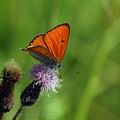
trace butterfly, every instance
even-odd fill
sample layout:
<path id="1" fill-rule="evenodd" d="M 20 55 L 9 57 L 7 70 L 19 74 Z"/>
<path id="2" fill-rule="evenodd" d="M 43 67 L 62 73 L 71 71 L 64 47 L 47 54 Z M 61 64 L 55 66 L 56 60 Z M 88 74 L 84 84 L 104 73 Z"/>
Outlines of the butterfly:
<path id="1" fill-rule="evenodd" d="M 31 42 L 27 45 L 25 49 L 21 49 L 23 50 L 29 53 L 29 54 L 37 59 L 47 65 L 53 65 L 51 66 L 59 64 L 59 66 L 64 57 L 68 42 L 70 31 L 70 27 L 68 23 L 64 23 L 62 24 L 61 24 L 51 29 L 44 34 L 40 34 L 34 37 Z"/>

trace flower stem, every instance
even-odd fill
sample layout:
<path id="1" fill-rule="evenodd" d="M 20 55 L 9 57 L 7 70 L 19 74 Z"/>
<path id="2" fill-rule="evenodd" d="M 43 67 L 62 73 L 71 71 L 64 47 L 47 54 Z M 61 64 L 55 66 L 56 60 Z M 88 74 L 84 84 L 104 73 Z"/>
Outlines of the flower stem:
<path id="1" fill-rule="evenodd" d="M 0 120 L 4 119 L 3 118 L 3 112 L 0 112 Z"/>
<path id="2" fill-rule="evenodd" d="M 16 120 L 18 116 L 21 112 L 23 110 L 23 106 L 21 105 L 16 113 L 12 119 L 12 120 Z"/>

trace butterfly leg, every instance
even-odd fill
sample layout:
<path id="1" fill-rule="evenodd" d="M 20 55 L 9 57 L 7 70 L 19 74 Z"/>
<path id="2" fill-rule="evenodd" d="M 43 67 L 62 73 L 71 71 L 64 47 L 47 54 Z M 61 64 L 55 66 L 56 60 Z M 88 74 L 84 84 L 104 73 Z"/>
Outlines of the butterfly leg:
<path id="1" fill-rule="evenodd" d="M 59 78 L 62 79 L 61 73 L 61 69 L 59 68 L 58 67 L 59 74 Z"/>

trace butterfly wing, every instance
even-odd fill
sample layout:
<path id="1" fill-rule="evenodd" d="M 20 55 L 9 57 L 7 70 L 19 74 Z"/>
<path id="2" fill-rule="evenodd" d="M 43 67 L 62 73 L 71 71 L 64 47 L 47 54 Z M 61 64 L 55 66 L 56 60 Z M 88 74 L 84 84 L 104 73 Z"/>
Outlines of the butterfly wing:
<path id="1" fill-rule="evenodd" d="M 61 24 L 50 30 L 43 36 L 44 41 L 46 45 L 46 46 L 50 52 L 51 53 L 55 56 L 56 59 L 57 57 L 57 62 L 61 61 L 63 58 L 65 54 L 66 49 L 69 37 L 70 29 L 69 24 L 67 23 L 63 23 L 65 24 Z"/>
<path id="2" fill-rule="evenodd" d="M 70 29 L 69 25 L 66 23 L 59 25 L 54 28 L 50 30 L 45 34 L 38 35 L 34 38 L 33 39 L 27 46 L 24 50 L 23 48 L 22 50 L 26 51 L 32 55 L 32 56 L 46 64 L 57 64 L 57 62 L 61 61 L 63 59 L 66 49 L 68 41 Z"/>
<path id="3" fill-rule="evenodd" d="M 53 55 L 54 54 L 50 53 L 46 45 L 46 44 L 43 39 L 44 34 L 40 34 L 42 35 L 38 35 L 34 38 L 32 40 L 27 46 L 25 49 L 21 49 L 29 53 L 30 55 L 46 64 L 55 64 L 57 60 L 56 59 Z"/>
<path id="4" fill-rule="evenodd" d="M 27 46 L 26 48 L 34 47 L 37 46 L 41 46 L 47 49 L 45 44 L 46 44 L 43 39 L 44 35 L 45 34 L 41 34 L 36 36 L 35 36 Z"/>
<path id="5" fill-rule="evenodd" d="M 37 59 L 41 61 L 45 64 L 50 65 L 55 65 L 57 60 L 56 59 L 53 55 L 52 53 L 51 53 L 45 48 L 41 46 L 32 46 L 34 47 L 30 47 L 26 49 L 27 53 L 28 51 L 30 55 Z"/>

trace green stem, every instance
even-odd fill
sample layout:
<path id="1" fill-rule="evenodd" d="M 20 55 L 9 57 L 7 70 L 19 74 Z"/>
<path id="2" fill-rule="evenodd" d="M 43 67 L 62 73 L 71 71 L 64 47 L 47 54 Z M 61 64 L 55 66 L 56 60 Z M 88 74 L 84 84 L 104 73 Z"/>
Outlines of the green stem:
<path id="1" fill-rule="evenodd" d="M 23 106 L 21 105 L 16 113 L 12 119 L 12 120 L 16 120 L 18 116 L 21 112 L 23 110 Z"/>

